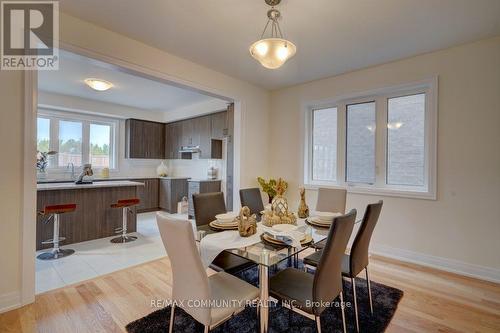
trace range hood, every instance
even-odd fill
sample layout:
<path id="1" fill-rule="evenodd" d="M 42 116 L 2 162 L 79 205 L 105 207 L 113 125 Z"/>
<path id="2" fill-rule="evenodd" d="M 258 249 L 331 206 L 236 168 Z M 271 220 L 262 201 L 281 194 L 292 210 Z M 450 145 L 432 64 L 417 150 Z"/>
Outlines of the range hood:
<path id="1" fill-rule="evenodd" d="M 201 151 L 200 146 L 196 145 L 196 146 L 191 145 L 189 146 L 181 146 L 181 150 L 180 148 L 179 153 L 200 153 Z"/>

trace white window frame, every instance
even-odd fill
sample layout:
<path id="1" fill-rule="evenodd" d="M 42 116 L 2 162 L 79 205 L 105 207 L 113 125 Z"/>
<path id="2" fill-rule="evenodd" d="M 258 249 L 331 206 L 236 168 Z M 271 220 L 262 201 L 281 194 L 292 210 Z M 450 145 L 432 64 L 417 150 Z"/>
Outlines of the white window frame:
<path id="1" fill-rule="evenodd" d="M 119 119 L 73 112 L 59 111 L 40 106 L 36 117 L 50 119 L 50 140 L 49 144 L 50 150 L 59 151 L 59 121 L 82 122 L 82 163 L 90 163 L 89 159 L 90 155 L 90 124 L 94 124 L 107 125 L 111 126 L 110 141 L 110 155 L 113 165 L 109 167 L 110 171 L 119 171 L 118 158 L 119 128 Z M 55 166 L 51 163 L 49 163 L 48 170 L 55 171 L 63 171 L 67 169 L 67 166 Z M 92 168 L 97 170 L 100 168 Z"/>
<path id="2" fill-rule="evenodd" d="M 304 186 L 309 189 L 316 189 L 320 187 L 345 188 L 350 193 L 367 194 L 435 200 L 437 191 L 437 132 L 438 110 L 437 96 L 438 90 L 438 77 L 402 85 L 386 87 L 366 92 L 319 101 L 306 102 L 303 107 L 305 128 L 304 149 Z M 387 184 L 387 103 L 389 98 L 418 94 L 426 93 L 425 120 L 424 186 L 420 187 Z M 346 182 L 346 127 L 347 105 L 366 102 L 376 101 L 375 166 L 376 180 L 374 184 L 351 183 Z M 312 179 L 312 168 L 313 140 L 312 131 L 314 110 L 337 107 L 337 181 L 318 181 Z"/>

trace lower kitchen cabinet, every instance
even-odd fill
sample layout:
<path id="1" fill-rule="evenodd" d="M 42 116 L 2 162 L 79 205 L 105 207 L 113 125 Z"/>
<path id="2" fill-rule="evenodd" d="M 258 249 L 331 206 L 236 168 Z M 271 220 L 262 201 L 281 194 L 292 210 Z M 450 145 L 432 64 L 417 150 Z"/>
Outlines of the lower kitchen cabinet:
<path id="1" fill-rule="evenodd" d="M 137 196 L 140 200 L 140 204 L 137 207 L 137 212 L 142 213 L 140 212 L 145 212 L 158 210 L 159 206 L 159 179 L 155 178 L 150 179 L 132 179 L 132 181 L 140 182 L 144 183 L 144 187 L 138 187 L 137 192 Z"/>
<path id="2" fill-rule="evenodd" d="M 164 178 L 159 180 L 160 183 L 159 188 L 159 207 L 169 213 L 177 213 L 177 205 L 182 199 L 188 195 L 188 178 Z"/>

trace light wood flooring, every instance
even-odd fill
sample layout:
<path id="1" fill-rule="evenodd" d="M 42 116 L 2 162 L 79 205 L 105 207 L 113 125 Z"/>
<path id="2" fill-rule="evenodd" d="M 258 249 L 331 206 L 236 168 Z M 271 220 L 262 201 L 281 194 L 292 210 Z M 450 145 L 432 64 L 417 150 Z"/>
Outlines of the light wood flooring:
<path id="1" fill-rule="evenodd" d="M 88 332 L 125 332 L 124 326 L 129 322 L 146 315 L 154 310 L 151 306 L 151 300 L 168 298 L 171 292 L 170 262 L 167 258 L 158 260 L 49 292 L 37 296 L 35 303 L 0 315 L 0 332 L 45 332 L 49 333 Z M 374 256 L 371 260 L 371 278 L 375 281 L 404 290 L 404 295 L 387 332 L 500 332 L 500 285 L 460 276 L 425 267 Z"/>

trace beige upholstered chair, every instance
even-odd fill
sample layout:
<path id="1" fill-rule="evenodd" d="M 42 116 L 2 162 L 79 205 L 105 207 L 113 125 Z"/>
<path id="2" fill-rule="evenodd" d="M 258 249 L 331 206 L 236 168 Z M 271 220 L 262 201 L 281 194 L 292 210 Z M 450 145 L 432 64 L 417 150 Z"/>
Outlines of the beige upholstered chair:
<path id="1" fill-rule="evenodd" d="M 253 286 L 225 272 L 220 272 L 208 277 L 204 268 L 196 245 L 192 226 L 189 221 L 173 219 L 158 212 L 157 222 L 162 240 L 171 263 L 173 279 L 172 298 L 173 303 L 170 316 L 169 333 L 173 332 L 173 327 L 175 306 L 179 306 L 196 320 L 205 326 L 205 332 L 225 321 L 235 314 L 243 310 L 247 302 L 257 299 L 260 291 Z M 207 306 L 188 306 L 200 302 Z M 231 300 L 241 300 L 241 302 L 235 302 Z M 227 303 L 228 307 L 220 306 Z M 214 303 L 218 307 L 211 307 Z"/>
<path id="2" fill-rule="evenodd" d="M 318 194 L 316 207 L 316 211 L 333 212 L 337 212 L 345 214 L 346 204 L 346 197 L 347 191 L 344 189 L 322 188 L 318 188 Z"/>

